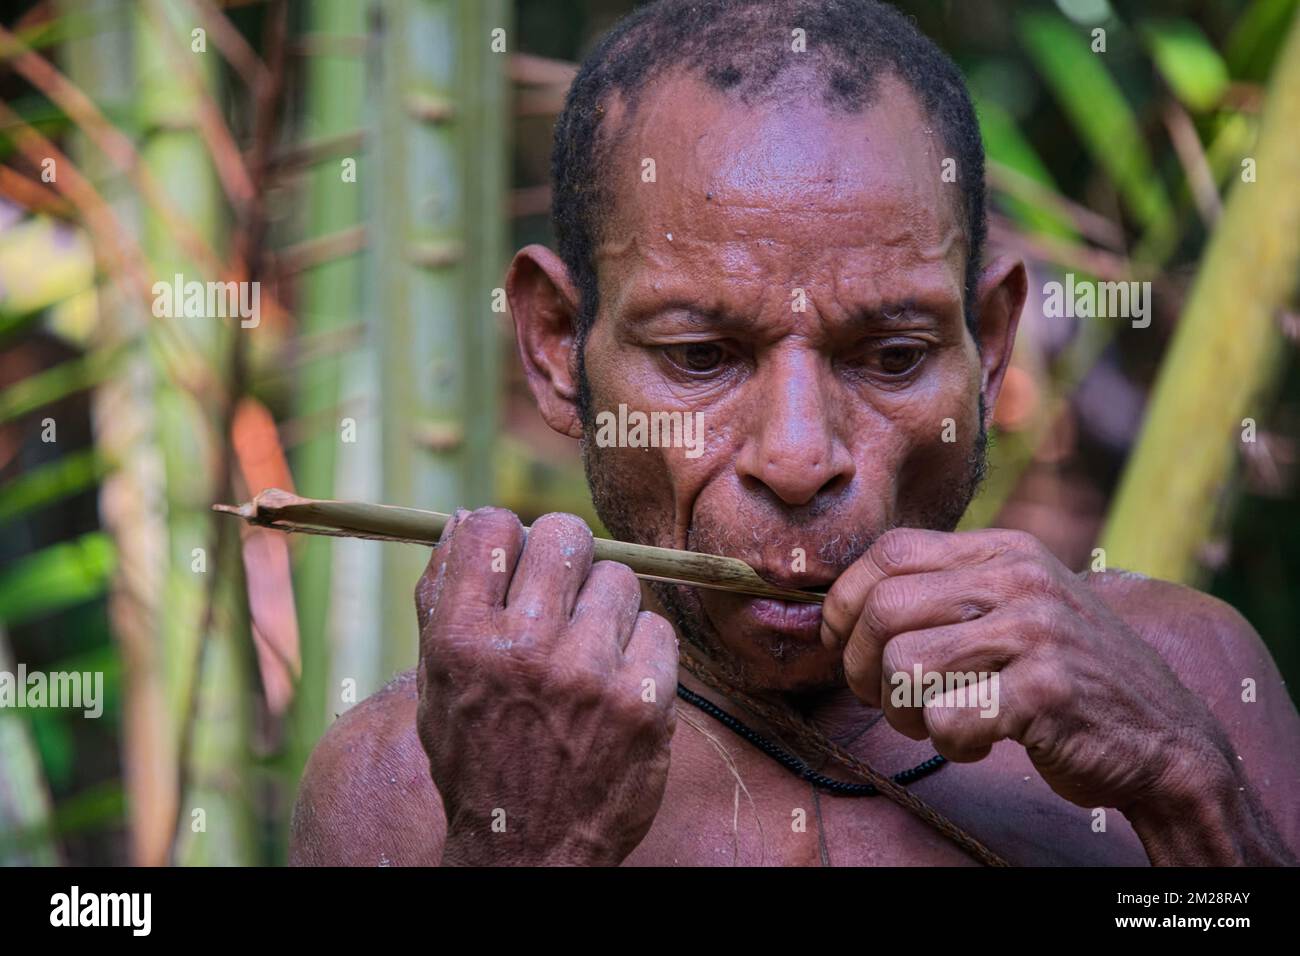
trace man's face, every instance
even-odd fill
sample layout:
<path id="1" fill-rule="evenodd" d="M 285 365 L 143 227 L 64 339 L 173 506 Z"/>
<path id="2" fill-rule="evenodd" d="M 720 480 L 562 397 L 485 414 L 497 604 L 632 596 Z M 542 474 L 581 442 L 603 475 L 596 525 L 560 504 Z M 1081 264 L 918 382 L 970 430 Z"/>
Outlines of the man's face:
<path id="1" fill-rule="evenodd" d="M 694 458 L 686 448 L 599 447 L 587 418 L 583 452 L 598 514 L 617 538 L 740 557 L 772 583 L 796 587 L 828 586 L 883 531 L 898 524 L 952 530 L 973 494 L 984 458 L 981 392 L 986 371 L 962 313 L 967 244 L 960 218 L 960 185 L 941 181 L 945 148 L 908 88 L 885 79 L 872 107 L 855 117 L 830 113 L 811 102 L 746 108 L 692 78 L 676 75 L 648 87 L 616 150 L 608 174 L 616 201 L 596 253 L 600 306 L 583 352 L 591 416 L 619 409 L 702 414 L 704 449 Z M 687 637 L 729 660 L 734 676 L 755 687 L 789 690 L 827 686 L 839 681 L 838 657 L 819 643 L 820 608 L 713 591 L 657 587 Z M 654 161 L 655 182 L 642 181 L 647 159 Z M 615 107 L 605 121 L 621 122 Z"/>

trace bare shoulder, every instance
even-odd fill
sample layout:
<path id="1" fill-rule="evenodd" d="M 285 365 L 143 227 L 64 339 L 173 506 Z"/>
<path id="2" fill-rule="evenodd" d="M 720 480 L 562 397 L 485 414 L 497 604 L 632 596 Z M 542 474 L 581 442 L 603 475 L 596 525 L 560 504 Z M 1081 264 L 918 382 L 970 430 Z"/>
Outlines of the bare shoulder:
<path id="1" fill-rule="evenodd" d="M 1261 676 L 1273 676 L 1284 698 L 1287 694 L 1265 645 L 1251 624 L 1230 604 L 1193 588 L 1127 571 L 1117 571 L 1085 574 L 1084 579 L 1121 618 L 1159 652 L 1189 688 L 1204 692 L 1215 702 L 1225 694 L 1240 700 L 1243 679 L 1252 678 L 1258 691 Z"/>
<path id="2" fill-rule="evenodd" d="M 318 743 L 304 770 L 293 814 L 289 852 L 290 865 L 378 866 L 393 865 L 439 865 L 445 824 L 441 802 L 430 776 L 427 758 L 416 734 L 417 691 L 414 671 L 407 672 L 338 718 Z"/>
<path id="3" fill-rule="evenodd" d="M 1259 792 L 1279 828 L 1293 844 L 1300 839 L 1300 759 L 1300 719 L 1289 692 L 1263 640 L 1243 615 L 1226 602 L 1192 588 L 1120 570 L 1087 576 L 1086 580 L 1106 603 L 1158 652 L 1182 683 L 1202 699 L 1228 735 L 1241 769 Z"/>

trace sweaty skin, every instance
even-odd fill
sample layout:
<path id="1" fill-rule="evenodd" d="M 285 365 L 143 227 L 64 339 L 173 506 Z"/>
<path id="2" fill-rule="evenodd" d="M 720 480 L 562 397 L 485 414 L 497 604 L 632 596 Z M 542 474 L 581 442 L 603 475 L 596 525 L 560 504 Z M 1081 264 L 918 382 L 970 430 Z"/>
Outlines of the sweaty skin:
<path id="1" fill-rule="evenodd" d="M 910 789 L 1014 864 L 1293 863 L 1300 843 L 1300 719 L 1259 637 L 1232 607 L 1188 588 L 1122 572 L 1072 574 L 1030 535 L 1004 531 L 951 533 L 975 486 L 981 419 L 995 404 L 1027 289 L 1022 264 L 1002 258 L 984 264 L 977 289 L 979 324 L 973 336 L 962 318 L 966 244 L 957 184 L 942 182 L 943 143 L 905 85 L 886 80 L 871 108 L 849 117 L 808 102 L 743 106 L 680 72 L 653 82 L 632 114 L 611 103 L 606 124 L 622 132 L 609 167 L 616 199 L 597 251 L 600 310 L 583 353 L 593 409 L 702 412 L 707 446 L 696 459 L 675 448 L 584 448 L 594 499 L 609 530 L 626 540 L 740 556 L 775 584 L 830 587 L 824 609 L 687 589 L 642 590 L 626 567 L 592 560 L 590 531 L 573 515 L 539 518 L 526 540 L 515 516 L 495 508 L 457 515 L 416 588 L 421 665 L 339 718 L 318 745 L 301 783 L 289 856 L 294 864 L 676 864 L 745 865 L 974 864 L 962 849 L 888 800 L 821 794 L 672 693 L 676 679 L 771 737 L 777 734 L 677 669 L 678 640 L 691 640 L 734 682 L 785 696 L 836 741 L 882 772 L 895 773 L 940 752 L 955 761 Z M 506 282 L 523 364 L 541 413 L 555 430 L 582 439 L 574 280 L 552 251 L 533 245 L 517 253 Z M 991 720 L 969 709 L 896 707 L 889 699 L 892 675 L 922 670 L 998 671 L 1001 708 Z M 643 158 L 655 159 L 655 182 L 642 181 Z M 505 550 L 507 572 L 493 571 L 495 548 Z M 1244 679 L 1255 681 L 1255 699 L 1242 701 Z"/>

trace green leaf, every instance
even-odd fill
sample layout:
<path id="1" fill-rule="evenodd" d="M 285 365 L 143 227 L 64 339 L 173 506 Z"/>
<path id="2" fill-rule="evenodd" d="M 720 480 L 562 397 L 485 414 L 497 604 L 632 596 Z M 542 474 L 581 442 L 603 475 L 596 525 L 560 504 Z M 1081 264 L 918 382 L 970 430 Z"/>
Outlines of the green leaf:
<path id="1" fill-rule="evenodd" d="M 120 781 L 109 781 L 88 788 L 64 800 L 56 807 L 52 821 L 44 825 L 14 832 L 0 833 L 0 861 L 8 854 L 47 842 L 54 837 L 121 825 L 126 813 L 126 795 Z"/>
<path id="2" fill-rule="evenodd" d="M 75 769 L 75 753 L 76 747 L 74 735 L 68 723 L 59 711 L 51 709 L 27 711 L 29 718 L 28 726 L 40 757 L 40 762 L 50 786 L 57 791 L 69 785 L 72 781 Z"/>
<path id="3" fill-rule="evenodd" d="M 1020 39 L 1094 161 L 1104 170 L 1115 185 L 1126 207 L 1148 231 L 1163 237 L 1170 233 L 1174 223 L 1171 203 L 1156 171 L 1134 113 L 1117 84 L 1103 66 L 1101 54 L 1094 54 L 1080 29 L 1052 14 L 1036 13 L 1023 16 L 1017 25 Z"/>
<path id="4" fill-rule="evenodd" d="M 0 574 L 0 620 L 10 627 L 98 597 L 104 593 L 115 562 L 114 550 L 110 538 L 103 532 L 92 532 L 75 540 L 54 545 L 25 557 Z"/>
<path id="5" fill-rule="evenodd" d="M 1057 189 L 1053 179 L 1030 142 L 1022 134 L 1010 114 L 995 102 L 984 100 L 977 104 L 977 113 L 988 159 L 999 163 L 1050 189 Z M 1070 221 L 1053 209 L 1040 206 L 1016 196 L 1000 195 L 1000 201 L 1010 217 L 1018 224 L 1032 232 L 1067 238 L 1077 238 L 1077 233 Z"/>
<path id="6" fill-rule="evenodd" d="M 122 350 L 120 346 L 116 351 L 97 350 L 80 357 L 63 362 L 46 370 L 13 383 L 0 392 L 0 425 L 72 394 L 91 388 L 111 375 Z"/>
<path id="7" fill-rule="evenodd" d="M 1300 0 L 1254 0 L 1230 33 L 1225 47 L 1227 63 L 1233 77 L 1246 81 L 1263 82 L 1268 78 L 1280 47 L 1298 7 Z"/>
<path id="8" fill-rule="evenodd" d="M 92 449 L 85 449 L 62 457 L 37 467 L 0 487 L 0 524 L 28 512 L 93 487 L 108 469 Z"/>
<path id="9" fill-rule="evenodd" d="M 1147 20 L 1140 24 L 1139 29 L 1160 73 L 1179 100 L 1190 109 L 1196 111 L 1209 111 L 1219 102 L 1229 83 L 1228 66 L 1196 24 L 1188 20 Z"/>

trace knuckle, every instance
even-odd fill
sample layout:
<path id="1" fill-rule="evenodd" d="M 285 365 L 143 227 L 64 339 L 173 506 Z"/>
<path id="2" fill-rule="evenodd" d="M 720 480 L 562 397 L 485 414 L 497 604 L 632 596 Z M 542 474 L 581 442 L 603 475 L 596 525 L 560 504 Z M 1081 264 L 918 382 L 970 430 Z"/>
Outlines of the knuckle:
<path id="1" fill-rule="evenodd" d="M 654 702 L 647 701 L 642 694 L 642 688 L 639 681 L 617 695 L 611 704 L 617 717 L 626 725 L 642 729 L 648 729 L 658 726 L 662 720 L 662 701 L 665 697 L 671 700 L 673 695 L 660 693 L 661 689 L 656 686 Z"/>
<path id="2" fill-rule="evenodd" d="M 999 544 L 1002 550 L 1009 552 L 1021 552 L 1034 553 L 1041 545 L 1037 538 L 1031 533 L 1017 529 L 998 529 L 997 534 Z"/>
<path id="3" fill-rule="evenodd" d="M 614 591 L 620 603 L 627 603 L 635 599 L 639 606 L 640 596 L 640 583 L 634 572 L 626 565 L 616 561 L 604 560 L 598 562 L 592 567 L 591 576 L 597 576 L 601 587 Z"/>
<path id="4" fill-rule="evenodd" d="M 416 583 L 413 594 L 420 626 L 423 627 L 426 618 L 433 609 L 437 594 L 437 587 L 438 569 L 443 564 L 439 561 L 436 568 L 434 562 L 430 562 Z"/>
<path id="5" fill-rule="evenodd" d="M 863 615 L 867 624 L 874 633 L 885 633 L 891 620 L 907 605 L 909 585 L 902 580 L 890 578 L 880 582 L 872 589 L 863 605 Z"/>
<path id="6" fill-rule="evenodd" d="M 523 528 L 517 516 L 506 508 L 484 507 L 469 513 L 458 527 L 454 541 L 466 543 L 469 547 L 464 550 L 453 546 L 453 552 L 449 560 L 474 560 L 468 557 L 469 552 L 478 553 L 485 545 L 516 542 L 522 538 Z"/>
<path id="7" fill-rule="evenodd" d="M 844 650 L 842 661 L 845 679 L 851 691 L 860 699 L 866 701 L 876 700 L 879 694 L 882 676 L 873 670 L 871 656 L 862 641 L 850 640 Z"/>
<path id="8" fill-rule="evenodd" d="M 887 681 L 890 674 L 910 672 L 916 657 L 916 649 L 913 642 L 905 637 L 896 637 L 885 646 L 882 656 L 882 668 Z"/>
<path id="9" fill-rule="evenodd" d="M 651 637 L 661 644 L 676 644 L 676 633 L 671 623 L 659 614 L 651 611 L 639 611 L 637 621 L 637 627 L 646 629 Z"/>
<path id="10" fill-rule="evenodd" d="M 980 718 L 956 708 L 927 708 L 925 716 L 928 731 L 936 751 L 946 758 L 955 762 L 970 762 L 982 758 L 990 750 L 991 742 L 988 738 L 991 728 L 981 725 Z"/>
<path id="11" fill-rule="evenodd" d="M 1054 580 L 1049 568 L 1036 556 L 1021 552 L 1014 560 L 1011 569 L 1011 573 L 1016 584 L 1023 593 L 1039 593 L 1050 588 Z"/>
<path id="12" fill-rule="evenodd" d="M 530 537 L 554 540 L 565 545 L 590 547 L 593 541 L 593 534 L 585 521 L 576 515 L 560 512 L 549 512 L 538 518 L 530 527 Z"/>
<path id="13" fill-rule="evenodd" d="M 1047 600 L 1033 600 L 1026 603 L 1022 618 L 1025 626 L 1024 631 L 1030 638 L 1030 643 L 1041 644 L 1046 641 L 1050 641 L 1057 631 L 1057 613 L 1055 609 Z"/>
<path id="14" fill-rule="evenodd" d="M 523 528 L 516 514 L 508 509 L 494 506 L 486 506 L 470 512 L 464 519 L 464 528 L 489 529 L 506 529 Z"/>
<path id="15" fill-rule="evenodd" d="M 848 600 L 843 589 L 838 589 L 833 585 L 823 603 L 822 609 L 823 621 L 830 630 L 837 634 L 842 634 L 851 623 L 848 605 Z"/>
<path id="16" fill-rule="evenodd" d="M 1053 712 L 1063 709 L 1074 695 L 1074 686 L 1065 669 L 1053 661 L 1046 661 L 1034 668 L 1029 678 L 1028 703 L 1035 712 Z"/>
<path id="17" fill-rule="evenodd" d="M 621 562 L 612 560 L 602 560 L 593 565 L 593 572 L 597 571 L 608 579 L 606 583 L 612 586 L 639 587 L 638 579 L 629 566 Z"/>
<path id="18" fill-rule="evenodd" d="M 924 715 L 927 728 L 937 743 L 941 741 L 950 745 L 959 744 L 970 735 L 962 719 L 963 715 L 958 708 L 933 705 L 925 707 Z"/>
<path id="19" fill-rule="evenodd" d="M 893 528 L 882 534 L 873 545 L 871 549 L 873 559 L 882 570 L 887 570 L 900 567 L 906 564 L 915 552 L 919 542 L 918 536 L 913 530 L 904 528 Z"/>

